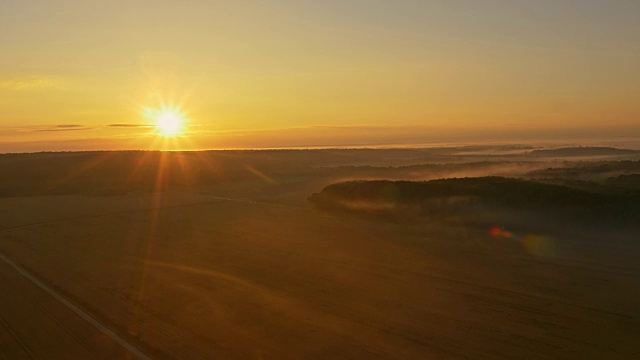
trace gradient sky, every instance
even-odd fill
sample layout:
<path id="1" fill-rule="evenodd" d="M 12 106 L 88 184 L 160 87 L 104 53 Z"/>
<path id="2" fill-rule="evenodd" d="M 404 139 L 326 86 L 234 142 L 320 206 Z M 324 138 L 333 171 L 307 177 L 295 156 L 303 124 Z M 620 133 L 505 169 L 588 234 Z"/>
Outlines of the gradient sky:
<path id="1" fill-rule="evenodd" d="M 162 102 L 180 105 L 189 120 L 189 132 L 171 142 L 175 148 L 208 148 L 413 143 L 448 141 L 499 140 L 513 141 L 542 138 L 640 136 L 640 1 L 634 0 L 443 0 L 409 0 L 149 1 L 68 1 L 2 0 L 0 8 L 0 152 L 12 151 L 150 148 L 161 146 L 143 110 L 159 106 Z"/>

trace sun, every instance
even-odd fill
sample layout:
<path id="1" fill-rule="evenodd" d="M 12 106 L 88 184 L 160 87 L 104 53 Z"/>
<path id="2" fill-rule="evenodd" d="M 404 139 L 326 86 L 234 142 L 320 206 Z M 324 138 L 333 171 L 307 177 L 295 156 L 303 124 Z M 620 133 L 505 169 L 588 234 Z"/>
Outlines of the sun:
<path id="1" fill-rule="evenodd" d="M 156 121 L 156 126 L 158 130 L 161 135 L 170 137 L 175 136 L 181 134 L 185 125 L 185 120 L 182 115 L 177 112 L 173 111 L 163 111 L 158 114 Z"/>
<path id="2" fill-rule="evenodd" d="M 180 108 L 176 107 L 163 106 L 159 108 L 149 108 L 145 109 L 146 117 L 152 122 L 157 134 L 164 137 L 175 137 L 184 134 L 187 126 L 187 121 L 185 115 L 180 110 Z"/>
<path id="3" fill-rule="evenodd" d="M 190 121 L 183 111 L 182 106 L 168 103 L 162 103 L 155 107 L 149 106 L 142 108 L 142 112 L 147 121 L 147 124 L 154 129 L 153 133 L 158 136 L 166 138 L 182 137 L 183 135 L 187 135 L 188 126 Z"/>

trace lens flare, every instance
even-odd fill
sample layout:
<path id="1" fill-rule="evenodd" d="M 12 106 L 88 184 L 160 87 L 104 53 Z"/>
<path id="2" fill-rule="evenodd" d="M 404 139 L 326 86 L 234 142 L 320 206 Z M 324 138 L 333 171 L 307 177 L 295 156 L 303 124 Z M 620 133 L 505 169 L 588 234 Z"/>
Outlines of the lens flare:
<path id="1" fill-rule="evenodd" d="M 535 256 L 548 257 L 554 257 L 556 252 L 553 239 L 546 236 L 534 234 L 519 234 L 506 230 L 502 227 L 498 226 L 492 226 L 489 230 L 490 235 L 495 238 L 502 238 L 511 239 L 517 241 L 527 253 Z"/>

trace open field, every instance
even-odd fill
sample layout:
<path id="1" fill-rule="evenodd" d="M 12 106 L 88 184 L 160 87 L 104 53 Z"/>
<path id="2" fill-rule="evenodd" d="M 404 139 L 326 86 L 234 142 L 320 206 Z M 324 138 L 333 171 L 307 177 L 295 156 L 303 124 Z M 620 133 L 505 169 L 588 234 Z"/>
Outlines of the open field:
<path id="1" fill-rule="evenodd" d="M 640 357 L 640 274 L 638 234 L 607 229 L 597 232 L 532 232 L 536 225 L 511 230 L 519 235 L 511 238 L 490 236 L 489 226 L 447 222 L 427 217 L 415 222 L 389 221 L 316 210 L 304 199 L 341 175 L 326 176 L 336 169 L 321 169 L 321 175 L 276 174 L 261 166 L 262 177 L 223 182 L 170 187 L 161 192 L 134 191 L 115 195 L 66 194 L 0 198 L 0 252 L 154 358 L 217 359 L 370 359 L 481 358 L 628 359 Z M 1 344 L 13 344 L 2 349 L 8 358 L 127 358 L 130 354 L 0 261 L 0 280 L 4 291 L 0 298 Z M 534 244 L 517 238 L 538 240 Z"/>

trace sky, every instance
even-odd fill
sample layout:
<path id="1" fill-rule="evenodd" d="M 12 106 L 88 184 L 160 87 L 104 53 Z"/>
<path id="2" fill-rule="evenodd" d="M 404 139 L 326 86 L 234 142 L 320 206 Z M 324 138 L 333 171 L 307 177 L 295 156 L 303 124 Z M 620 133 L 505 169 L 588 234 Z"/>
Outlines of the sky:
<path id="1" fill-rule="evenodd" d="M 640 138 L 640 0 L 421 0 L 379 0 L 167 1 L 157 0 L 69 1 L 3 0 L 0 4 L 0 152 L 119 149 L 200 149 L 308 146 L 411 144 L 463 141 L 522 141 L 546 139 Z M 171 109 L 186 122 L 179 136 L 164 137 L 155 124 L 163 109 Z"/>

